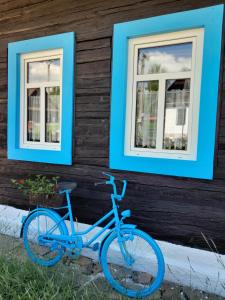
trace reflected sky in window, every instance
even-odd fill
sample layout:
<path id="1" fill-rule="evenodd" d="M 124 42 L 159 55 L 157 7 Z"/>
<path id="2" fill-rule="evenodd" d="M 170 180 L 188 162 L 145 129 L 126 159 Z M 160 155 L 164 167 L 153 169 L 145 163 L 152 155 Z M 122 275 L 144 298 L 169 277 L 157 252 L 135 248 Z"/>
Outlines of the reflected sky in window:
<path id="1" fill-rule="evenodd" d="M 58 59 L 49 59 L 51 60 L 41 61 L 29 62 L 27 65 L 28 70 L 27 72 L 28 82 L 31 83 L 39 82 L 56 81 L 60 80 L 60 60 Z"/>
<path id="2" fill-rule="evenodd" d="M 157 73 L 178 72 L 190 71 L 191 69 L 192 47 L 192 43 L 190 42 L 188 43 L 176 44 L 163 46 L 143 48 L 138 50 L 138 75 L 151 74 Z"/>

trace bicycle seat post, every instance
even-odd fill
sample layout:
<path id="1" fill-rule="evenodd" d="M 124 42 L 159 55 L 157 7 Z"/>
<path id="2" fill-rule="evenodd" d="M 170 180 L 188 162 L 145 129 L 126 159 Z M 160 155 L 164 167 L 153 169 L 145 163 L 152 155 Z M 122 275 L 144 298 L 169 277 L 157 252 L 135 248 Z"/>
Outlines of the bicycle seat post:
<path id="1" fill-rule="evenodd" d="M 75 182 L 67 182 L 62 181 L 57 184 L 58 188 L 58 192 L 61 194 L 65 194 L 66 196 L 67 206 L 68 212 L 71 228 L 71 232 L 74 236 L 75 232 L 75 228 L 73 220 L 73 216 L 71 204 L 70 195 L 73 190 L 77 188 L 77 183 Z"/>
<path id="2" fill-rule="evenodd" d="M 67 189 L 64 191 L 66 195 L 67 205 L 69 216 L 71 228 L 71 232 L 73 236 L 75 233 L 75 228 L 73 220 L 73 216 L 71 204 L 70 193 L 71 193 L 71 189 Z"/>

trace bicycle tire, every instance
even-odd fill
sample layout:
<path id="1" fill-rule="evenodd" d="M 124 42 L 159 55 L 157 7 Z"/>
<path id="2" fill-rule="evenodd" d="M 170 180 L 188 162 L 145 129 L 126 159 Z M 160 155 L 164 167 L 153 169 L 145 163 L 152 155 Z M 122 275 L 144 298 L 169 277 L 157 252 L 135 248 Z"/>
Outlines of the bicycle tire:
<path id="1" fill-rule="evenodd" d="M 150 274 L 147 272 L 141 272 L 141 265 L 135 265 L 133 270 L 129 269 L 127 265 L 125 267 L 120 264 L 124 261 L 118 241 L 118 235 L 116 231 L 111 234 L 106 240 L 103 245 L 100 258 L 103 272 L 107 280 L 112 287 L 116 290 L 123 295 L 134 298 L 142 298 L 150 295 L 154 293 L 160 286 L 162 282 L 164 277 L 165 267 L 164 259 L 161 251 L 159 247 L 155 241 L 146 233 L 140 230 L 136 229 L 122 229 L 120 232 L 121 236 L 128 239 L 126 245 L 127 248 L 128 242 L 131 242 L 131 238 L 135 239 L 137 237 L 143 240 L 142 243 L 143 246 L 145 241 L 145 252 L 148 247 L 155 256 L 157 267 L 157 271 L 154 280 L 148 283 L 144 284 L 144 288 L 140 288 L 143 286 L 142 284 L 137 284 L 133 282 L 134 274 L 137 278 L 137 274 L 144 274 L 145 277 L 148 278 L 147 274 Z M 125 279 L 126 283 L 130 286 L 126 288 L 122 282 L 124 282 L 123 272 L 129 270 L 129 280 Z M 143 271 L 148 267 L 145 258 Z M 140 254 L 140 249 L 138 249 L 139 257 L 137 256 L 137 258 L 140 262 L 139 256 L 143 258 Z M 119 268 L 116 273 L 115 268 Z M 110 253 L 111 247 L 112 249 L 112 253 Z M 117 276 L 119 278 L 114 278 Z M 141 246 L 140 244 L 137 246 Z M 119 280 L 121 277 L 121 281 Z"/>
<path id="2" fill-rule="evenodd" d="M 56 228 L 53 233 L 56 234 L 65 235 L 69 234 L 67 228 L 64 222 L 57 223 L 61 220 L 59 215 L 52 211 L 42 209 L 42 210 L 33 213 L 29 216 L 24 225 L 23 234 L 23 241 L 25 249 L 29 257 L 33 262 L 38 264 L 42 266 L 52 266 L 59 262 L 62 257 L 64 253 L 64 249 L 57 249 L 53 251 L 50 249 L 47 251 L 54 256 L 50 258 L 43 255 L 41 259 L 40 255 L 34 250 L 41 251 L 46 248 L 41 245 L 38 241 L 38 236 L 45 233 L 42 225 L 41 232 L 39 227 L 37 232 L 35 225 L 35 220 L 40 222 L 38 223 L 43 225 L 43 219 L 44 217 L 47 225 L 47 220 L 51 222 L 48 224 L 56 226 Z"/>

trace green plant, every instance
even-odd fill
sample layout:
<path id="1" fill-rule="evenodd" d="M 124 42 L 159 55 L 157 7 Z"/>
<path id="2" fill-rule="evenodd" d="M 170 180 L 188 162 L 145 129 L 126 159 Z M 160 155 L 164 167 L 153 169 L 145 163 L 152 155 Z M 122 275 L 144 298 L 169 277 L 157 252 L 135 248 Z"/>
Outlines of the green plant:
<path id="1" fill-rule="evenodd" d="M 36 196 L 40 195 L 44 195 L 48 196 L 53 195 L 56 193 L 57 184 L 59 177 L 57 176 L 51 178 L 47 178 L 46 176 L 41 175 L 37 175 L 34 177 L 23 179 L 18 179 L 20 180 L 13 179 L 11 180 L 14 185 L 26 195 Z"/>

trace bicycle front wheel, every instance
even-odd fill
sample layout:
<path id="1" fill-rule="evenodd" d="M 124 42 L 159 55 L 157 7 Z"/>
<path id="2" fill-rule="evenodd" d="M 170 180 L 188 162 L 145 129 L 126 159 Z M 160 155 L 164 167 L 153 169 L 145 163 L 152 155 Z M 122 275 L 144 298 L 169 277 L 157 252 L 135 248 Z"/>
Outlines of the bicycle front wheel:
<path id="1" fill-rule="evenodd" d="M 51 240 L 47 243 L 41 243 L 40 237 L 47 234 L 60 235 L 67 235 L 68 233 L 66 226 L 64 222 L 59 223 L 60 217 L 56 213 L 42 210 L 31 214 L 28 218 L 24 226 L 23 233 L 23 240 L 25 249 L 28 255 L 32 261 L 40 265 L 45 266 L 53 266 L 62 258 L 64 251 L 63 249 L 57 241 Z"/>
<path id="2" fill-rule="evenodd" d="M 142 231 L 137 229 L 122 229 L 120 233 L 121 235 L 121 239 L 120 243 L 117 233 L 113 232 L 106 240 L 103 246 L 101 254 L 101 264 L 106 278 L 112 287 L 122 294 L 134 298 L 140 298 L 148 296 L 156 291 L 160 286 L 164 277 L 165 266 L 163 256 L 159 247 L 157 244 L 149 235 Z"/>

